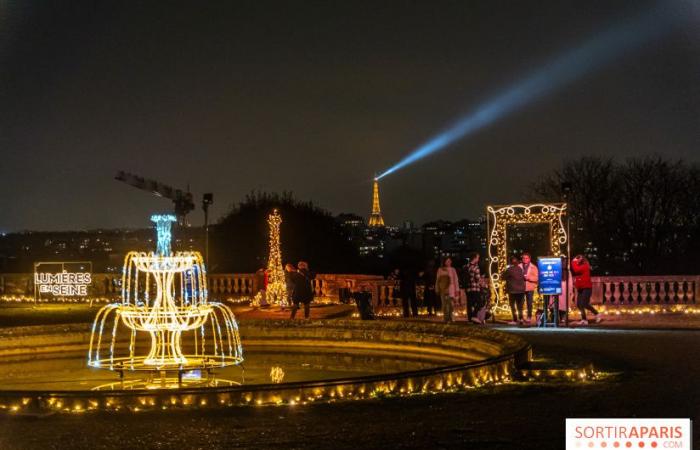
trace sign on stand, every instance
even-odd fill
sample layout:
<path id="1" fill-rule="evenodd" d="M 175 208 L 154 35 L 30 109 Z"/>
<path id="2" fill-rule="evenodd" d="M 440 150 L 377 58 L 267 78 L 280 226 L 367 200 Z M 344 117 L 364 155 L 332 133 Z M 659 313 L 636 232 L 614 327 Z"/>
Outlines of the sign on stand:
<path id="1" fill-rule="evenodd" d="M 35 303 L 39 301 L 43 298 L 59 299 L 64 298 L 84 298 L 89 296 L 89 289 L 92 283 L 92 262 L 87 261 L 67 262 L 60 262 L 36 262 L 34 265 L 34 291 Z"/>
<path id="2" fill-rule="evenodd" d="M 562 261 L 561 257 L 551 257 L 539 257 L 537 262 L 538 266 L 538 290 L 544 299 L 544 305 L 542 317 L 541 326 L 551 326 L 558 327 L 559 317 L 558 296 L 562 294 Z M 551 302 L 553 295 L 555 297 L 551 324 L 547 319 L 548 312 Z"/>

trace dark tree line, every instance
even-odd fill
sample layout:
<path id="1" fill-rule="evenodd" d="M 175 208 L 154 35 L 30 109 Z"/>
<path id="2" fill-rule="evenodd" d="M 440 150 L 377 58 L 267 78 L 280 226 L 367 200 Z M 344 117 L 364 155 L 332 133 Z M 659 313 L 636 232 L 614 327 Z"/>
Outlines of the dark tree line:
<path id="1" fill-rule="evenodd" d="M 571 214 L 572 253 L 587 253 L 600 274 L 700 274 L 700 219 L 700 166 L 682 161 L 672 161 L 659 156 L 616 161 L 610 158 L 587 157 L 565 162 L 562 168 L 549 173 L 532 187 L 538 201 L 568 201 Z"/>
<path id="2" fill-rule="evenodd" d="M 280 211 L 282 222 L 280 228 L 282 256 L 284 263 L 290 262 L 295 264 L 300 260 L 307 260 L 315 271 L 331 273 L 356 272 L 358 258 L 357 251 L 351 244 L 332 215 L 327 211 L 316 206 L 311 202 L 298 201 L 290 192 L 281 193 L 252 192 L 241 202 L 233 207 L 210 231 L 210 262 L 211 270 L 217 272 L 252 272 L 267 265 L 269 246 L 267 217 L 275 207 Z"/>

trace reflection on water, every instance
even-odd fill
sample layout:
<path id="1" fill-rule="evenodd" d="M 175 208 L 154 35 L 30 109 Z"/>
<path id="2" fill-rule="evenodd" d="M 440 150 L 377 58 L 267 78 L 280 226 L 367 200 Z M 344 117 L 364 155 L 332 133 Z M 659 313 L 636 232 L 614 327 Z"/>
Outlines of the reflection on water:
<path id="1" fill-rule="evenodd" d="M 454 364 L 462 361 L 447 358 L 438 360 L 433 355 L 429 358 L 413 354 L 382 353 L 318 347 L 286 347 L 279 349 L 260 346 L 245 346 L 245 362 L 240 366 L 232 366 L 217 370 L 210 376 L 227 383 L 251 385 L 272 383 L 271 375 L 283 376 L 282 382 L 313 381 L 383 374 L 424 369 L 442 365 Z M 118 389 L 119 374 L 87 367 L 86 355 L 82 352 L 47 355 L 31 355 L 15 358 L 4 358 L 0 365 L 0 390 L 89 390 L 97 387 Z M 167 387 L 177 387 L 177 374 L 170 373 L 163 379 L 155 372 L 149 380 L 144 380 L 144 373 L 125 372 L 125 381 L 132 389 L 145 387 L 144 381 L 149 381 L 149 386 L 160 383 Z M 196 374 L 185 374 L 184 383 L 188 386 L 206 386 L 207 373 Z M 115 383 L 112 387 L 104 386 Z"/>

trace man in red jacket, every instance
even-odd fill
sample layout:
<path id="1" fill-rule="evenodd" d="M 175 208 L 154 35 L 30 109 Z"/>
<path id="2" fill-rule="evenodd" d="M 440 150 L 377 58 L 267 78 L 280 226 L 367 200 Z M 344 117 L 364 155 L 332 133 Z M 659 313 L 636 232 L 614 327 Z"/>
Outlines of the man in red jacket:
<path id="1" fill-rule="evenodd" d="M 595 322 L 599 323 L 602 319 L 596 309 L 590 305 L 590 301 L 592 292 L 592 284 L 590 272 L 591 270 L 589 262 L 581 255 L 578 255 L 572 260 L 571 267 L 574 277 L 574 282 L 577 292 L 577 306 L 581 313 L 581 321 L 577 323 L 580 325 L 588 325 L 586 310 L 588 310 L 595 315 Z"/>

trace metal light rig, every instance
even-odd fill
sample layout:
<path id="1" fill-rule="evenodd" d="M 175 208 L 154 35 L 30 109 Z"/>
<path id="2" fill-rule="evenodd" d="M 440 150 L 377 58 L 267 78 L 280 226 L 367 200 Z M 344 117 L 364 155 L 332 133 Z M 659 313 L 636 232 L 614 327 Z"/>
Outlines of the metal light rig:
<path id="1" fill-rule="evenodd" d="M 195 206 L 193 201 L 193 197 L 189 190 L 187 192 L 172 187 L 151 179 L 147 179 L 140 176 L 122 171 L 119 171 L 115 177 L 116 180 L 120 181 L 142 190 L 150 192 L 157 196 L 172 200 L 174 204 L 174 211 L 177 218 L 177 222 L 181 225 L 185 224 L 186 215 L 190 212 L 194 210 Z"/>

